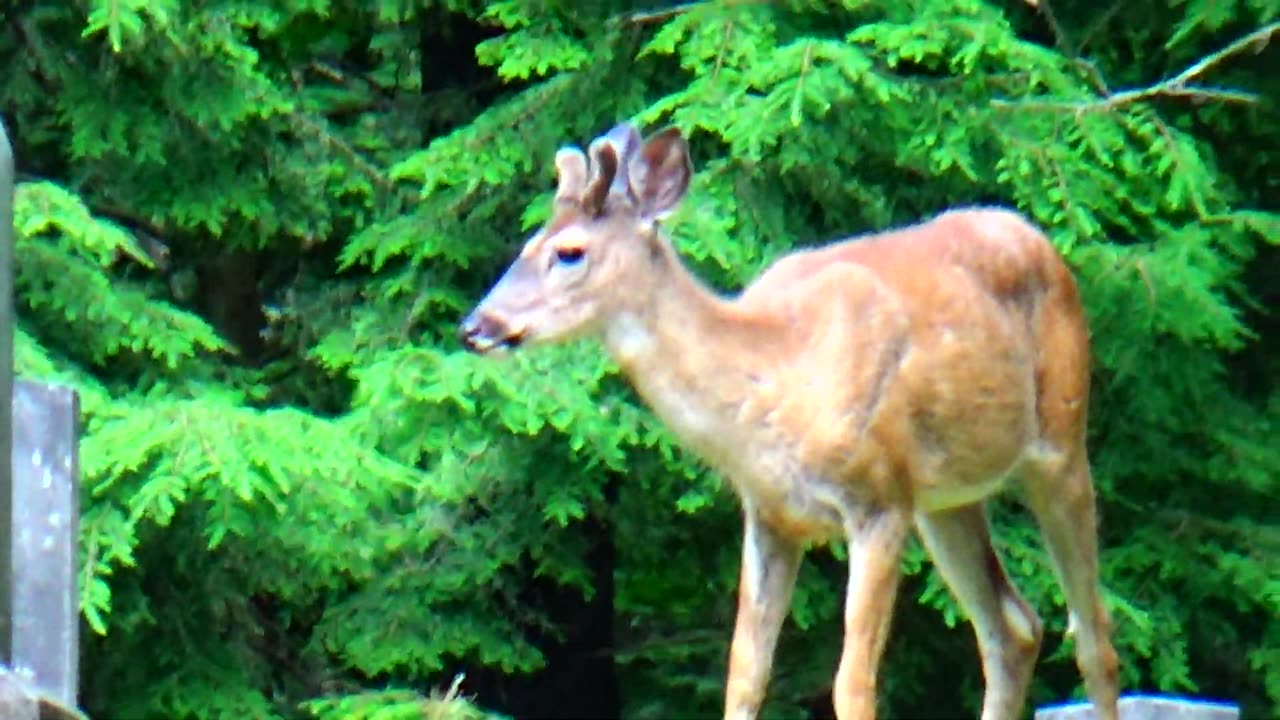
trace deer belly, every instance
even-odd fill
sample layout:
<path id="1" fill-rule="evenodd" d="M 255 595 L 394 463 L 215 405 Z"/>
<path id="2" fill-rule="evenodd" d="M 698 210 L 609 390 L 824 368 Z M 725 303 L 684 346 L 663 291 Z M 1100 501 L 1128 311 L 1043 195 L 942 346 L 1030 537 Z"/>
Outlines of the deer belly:
<path id="1" fill-rule="evenodd" d="M 1034 420 L 1030 416 L 1033 408 L 1029 405 L 1025 408 L 1009 407 L 1005 413 L 989 413 L 984 422 L 959 423 L 944 431 L 931 431 L 926 424 L 916 423 L 911 463 L 916 507 L 927 512 L 973 504 L 1001 491 L 1012 476 L 1017 475 L 1020 467 L 1033 443 Z"/>
<path id="2" fill-rule="evenodd" d="M 941 484 L 925 487 L 916 498 L 916 509 L 927 513 L 974 504 L 1002 490 L 1007 483 L 1011 473 L 1005 473 L 981 481 L 956 484 Z"/>

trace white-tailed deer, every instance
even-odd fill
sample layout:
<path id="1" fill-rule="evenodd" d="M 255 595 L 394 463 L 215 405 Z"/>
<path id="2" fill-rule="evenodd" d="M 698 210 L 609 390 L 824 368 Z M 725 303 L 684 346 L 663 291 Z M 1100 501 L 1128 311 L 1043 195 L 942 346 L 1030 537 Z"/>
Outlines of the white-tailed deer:
<path id="1" fill-rule="evenodd" d="M 986 685 L 982 719 L 1008 720 L 1021 715 L 1042 638 L 1042 622 L 1007 577 L 990 539 L 983 501 L 1014 477 L 1022 483 L 1067 599 L 1079 668 L 1099 719 L 1116 720 L 1117 663 L 1099 587 L 1094 494 L 1085 443 L 1090 357 L 1087 330 L 1073 277 L 1045 236 L 1015 212 L 996 209 L 953 210 L 922 224 L 790 254 L 773 265 L 734 299 L 716 295 L 687 270 L 657 224 L 684 197 L 692 172 L 687 143 L 676 128 L 660 131 L 645 141 L 626 123 L 590 144 L 590 160 L 576 147 L 557 152 L 558 187 L 552 216 L 458 330 L 467 348 L 480 353 L 590 334 L 599 337 L 641 395 L 678 436 L 731 482 L 741 500 L 745 522 L 737 618 L 730 653 L 724 717 L 753 718 L 762 706 L 776 646 L 805 544 L 843 534 L 848 544 L 848 570 L 842 654 L 832 694 L 840 720 L 870 719 L 876 714 L 876 679 L 900 574 L 900 551 L 912 525 L 975 629 Z"/>

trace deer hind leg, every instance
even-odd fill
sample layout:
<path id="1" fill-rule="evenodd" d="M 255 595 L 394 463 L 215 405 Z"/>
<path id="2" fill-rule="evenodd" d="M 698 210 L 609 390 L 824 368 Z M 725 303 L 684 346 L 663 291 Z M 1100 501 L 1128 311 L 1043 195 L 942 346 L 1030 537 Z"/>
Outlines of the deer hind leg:
<path id="1" fill-rule="evenodd" d="M 744 509 L 745 526 L 740 575 L 738 612 L 731 646 L 724 715 L 727 720 L 752 720 L 757 716 L 764 700 L 778 637 L 789 606 L 803 552 L 800 546 L 764 523 L 749 504 Z"/>
<path id="2" fill-rule="evenodd" d="M 1111 642 L 1109 617 L 1102 601 L 1098 565 L 1097 528 L 1094 491 L 1087 461 L 1082 450 L 1062 470 L 1055 472 L 1046 468 L 1027 478 L 1025 484 L 1028 503 L 1037 519 L 1055 570 L 1064 591 L 1070 615 L 1069 631 L 1074 630 L 1077 663 L 1083 677 L 1086 691 L 1100 720 L 1115 720 L 1117 716 L 1118 684 L 1118 659 Z"/>
<path id="3" fill-rule="evenodd" d="M 981 720 L 1011 720 L 1022 715 L 1027 690 L 1038 657 L 1042 634 L 1041 620 L 1020 594 L 1006 574 L 992 544 L 982 503 L 929 514 L 919 514 L 916 519 L 918 532 L 936 567 L 974 627 L 986 684 Z"/>
<path id="4" fill-rule="evenodd" d="M 894 601 L 900 577 L 899 559 L 909 523 L 904 515 L 896 511 L 883 511 L 858 518 L 846 518 L 849 574 L 844 617 L 845 629 L 842 654 L 833 691 L 833 704 L 838 720 L 874 720 L 876 711 L 876 678 L 892 615 Z"/>

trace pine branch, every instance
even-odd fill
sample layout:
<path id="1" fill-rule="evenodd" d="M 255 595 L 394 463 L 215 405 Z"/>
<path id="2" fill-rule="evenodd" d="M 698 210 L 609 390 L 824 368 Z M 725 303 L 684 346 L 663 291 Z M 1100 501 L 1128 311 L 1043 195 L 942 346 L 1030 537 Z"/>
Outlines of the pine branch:
<path id="1" fill-rule="evenodd" d="M 156 269 L 163 271 L 170 269 L 171 253 L 167 243 L 160 239 L 168 234 L 168 230 L 162 225 L 157 225 L 126 208 L 106 203 L 100 204 L 93 203 L 86 198 L 86 205 L 94 216 L 107 218 L 131 230 L 139 245 L 155 265 Z"/>
<path id="2" fill-rule="evenodd" d="M 306 65 L 305 69 L 323 77 L 336 84 L 349 87 L 353 78 L 361 82 L 376 95 L 380 101 L 377 105 L 385 110 L 387 105 L 395 99 L 395 92 L 384 87 L 372 77 L 371 73 L 354 68 L 339 67 L 334 64 L 320 60 L 313 60 Z M 300 90 L 301 82 L 295 80 L 295 87 Z"/>
<path id="3" fill-rule="evenodd" d="M 303 112 L 294 112 L 289 115 L 290 124 L 298 135 L 309 137 L 325 148 L 335 150 L 358 170 L 383 190 L 394 194 L 406 200 L 412 199 L 407 193 L 399 192 L 396 185 L 382 170 L 367 159 L 354 147 L 325 126 L 322 120 L 313 119 Z"/>
<path id="4" fill-rule="evenodd" d="M 33 19 L 25 17 L 11 25 L 21 45 L 27 48 L 33 76 L 51 95 L 57 93 L 60 89 L 59 69 L 53 58 L 54 53 L 48 49 L 48 44 Z M 68 53 L 64 59 L 73 70 L 80 71 L 80 66 L 74 56 Z"/>
<path id="5" fill-rule="evenodd" d="M 1273 22 L 1231 43 L 1220 50 L 1205 57 L 1166 83 L 1180 87 L 1185 86 L 1186 82 L 1203 73 L 1233 55 L 1249 47 L 1253 47 L 1255 54 L 1265 47 L 1271 36 L 1280 31 L 1280 22 Z"/>
<path id="6" fill-rule="evenodd" d="M 1077 102 L 996 99 L 991 102 L 994 107 L 1035 110 L 1066 111 L 1082 113 L 1114 110 L 1128 105 L 1161 97 L 1186 97 L 1200 103 L 1215 101 L 1249 103 L 1258 102 L 1257 94 L 1245 91 L 1190 84 L 1195 80 L 1219 64 L 1247 49 L 1258 51 L 1280 30 L 1280 21 L 1255 30 L 1196 62 L 1178 74 L 1149 87 L 1118 92 L 1097 100 Z"/>

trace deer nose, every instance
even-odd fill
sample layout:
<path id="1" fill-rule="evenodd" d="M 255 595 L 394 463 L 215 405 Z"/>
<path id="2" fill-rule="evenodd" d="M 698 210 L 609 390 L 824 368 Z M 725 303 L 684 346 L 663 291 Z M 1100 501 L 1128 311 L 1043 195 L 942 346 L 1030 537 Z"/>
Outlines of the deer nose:
<path id="1" fill-rule="evenodd" d="M 458 338 L 467 349 L 473 351 L 478 351 L 477 342 L 481 342 L 484 334 L 482 316 L 478 311 L 473 311 L 462 320 L 457 329 L 457 334 Z"/>
<path id="2" fill-rule="evenodd" d="M 519 334 L 511 331 L 506 322 L 491 314 L 477 309 L 468 315 L 458 326 L 457 333 L 460 340 L 470 352 L 485 353 L 497 346 L 502 345 L 513 348 L 519 344 Z"/>

